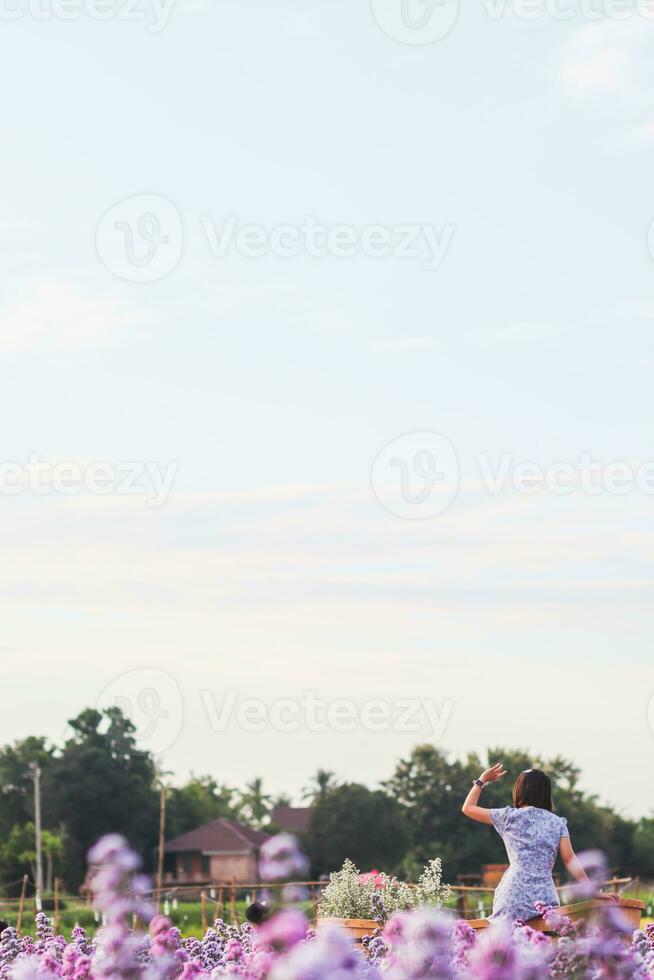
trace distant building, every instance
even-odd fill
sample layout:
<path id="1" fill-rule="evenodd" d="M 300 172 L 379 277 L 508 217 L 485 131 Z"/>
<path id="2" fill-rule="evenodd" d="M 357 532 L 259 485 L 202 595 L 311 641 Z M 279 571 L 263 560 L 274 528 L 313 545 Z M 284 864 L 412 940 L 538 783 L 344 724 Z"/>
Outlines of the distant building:
<path id="1" fill-rule="evenodd" d="M 279 828 L 284 831 L 295 834 L 303 834 L 308 828 L 311 808 L 307 807 L 294 807 L 283 805 L 274 807 L 271 816 L 271 821 L 274 826 Z"/>
<path id="2" fill-rule="evenodd" d="M 258 883 L 258 865 L 259 849 L 269 835 L 227 818 L 219 818 L 169 841 L 165 848 L 167 870 L 165 876 L 166 882 L 178 884 L 209 883 L 228 883 L 234 879 L 237 884 Z"/>

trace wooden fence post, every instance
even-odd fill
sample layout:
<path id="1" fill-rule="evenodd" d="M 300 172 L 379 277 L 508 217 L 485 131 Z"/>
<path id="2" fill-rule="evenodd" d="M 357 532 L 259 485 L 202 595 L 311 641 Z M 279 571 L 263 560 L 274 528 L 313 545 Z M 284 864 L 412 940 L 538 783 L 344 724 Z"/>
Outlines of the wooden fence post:
<path id="1" fill-rule="evenodd" d="M 202 923 L 203 936 L 205 935 L 208 927 L 207 922 L 207 904 L 206 895 L 204 891 L 201 892 Z"/>
<path id="2" fill-rule="evenodd" d="M 26 888 L 28 879 L 28 875 L 26 873 L 23 877 L 21 893 L 19 904 L 16 932 L 20 935 L 22 924 L 26 892 Z"/>

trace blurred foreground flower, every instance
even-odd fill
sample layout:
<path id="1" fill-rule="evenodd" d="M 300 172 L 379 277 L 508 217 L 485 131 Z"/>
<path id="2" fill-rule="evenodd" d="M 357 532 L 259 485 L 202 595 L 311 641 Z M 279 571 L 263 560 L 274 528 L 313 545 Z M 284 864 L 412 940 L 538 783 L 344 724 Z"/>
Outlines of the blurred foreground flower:
<path id="1" fill-rule="evenodd" d="M 265 881 L 274 881 L 287 880 L 293 877 L 301 877 L 309 872 L 309 861 L 301 851 L 296 838 L 289 834 L 284 833 L 271 838 L 262 845 L 260 852 L 260 877 Z"/>
<path id="2" fill-rule="evenodd" d="M 111 834 L 90 851 L 96 905 L 105 921 L 94 940 L 76 926 L 70 943 L 55 935 L 47 915 L 37 915 L 34 936 L 19 937 L 11 927 L 0 935 L 0 980 L 259 980 L 515 980 L 654 980 L 654 927 L 636 931 L 631 942 L 626 941 L 607 902 L 593 922 L 571 921 L 558 908 L 537 908 L 559 937 L 553 939 L 529 927 L 505 922 L 493 923 L 481 934 L 433 903 L 445 894 L 439 862 L 432 862 L 416 890 L 427 904 L 420 908 L 395 911 L 383 927 L 357 947 L 343 929 L 333 924 L 320 924 L 314 933 L 299 907 L 280 908 L 259 927 L 230 925 L 218 919 L 202 938 L 184 937 L 166 916 L 156 914 L 147 900 L 148 882 L 139 872 L 139 862 L 122 837 Z M 293 838 L 283 835 L 264 844 L 261 866 L 281 881 L 304 871 L 307 863 Z M 383 898 L 404 901 L 406 884 L 384 877 Z M 586 863 L 594 887 L 604 878 L 602 858 L 593 855 Z M 358 872 L 352 867 L 339 886 L 355 880 Z M 356 883 L 367 895 L 372 883 Z"/>

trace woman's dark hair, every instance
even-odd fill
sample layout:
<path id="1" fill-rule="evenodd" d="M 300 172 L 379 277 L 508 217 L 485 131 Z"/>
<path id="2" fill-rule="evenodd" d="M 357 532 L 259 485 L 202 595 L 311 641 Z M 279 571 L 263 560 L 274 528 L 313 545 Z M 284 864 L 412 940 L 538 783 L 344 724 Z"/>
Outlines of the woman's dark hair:
<path id="1" fill-rule="evenodd" d="M 518 807 L 531 806 L 547 810 L 553 811 L 551 780 L 547 774 L 537 769 L 528 769 L 519 775 L 513 787 L 513 806 Z"/>

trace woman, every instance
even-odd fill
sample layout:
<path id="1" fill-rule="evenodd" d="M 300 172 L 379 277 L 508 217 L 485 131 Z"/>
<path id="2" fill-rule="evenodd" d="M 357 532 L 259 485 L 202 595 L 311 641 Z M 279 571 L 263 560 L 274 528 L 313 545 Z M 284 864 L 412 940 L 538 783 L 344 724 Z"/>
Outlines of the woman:
<path id="1" fill-rule="evenodd" d="M 571 845 L 566 819 L 553 814 L 551 780 L 545 773 L 537 769 L 529 769 L 519 775 L 513 787 L 513 806 L 499 809 L 488 809 L 477 805 L 484 786 L 507 775 L 501 762 L 482 773 L 474 783 L 462 807 L 463 814 L 481 823 L 492 824 L 503 839 L 511 863 L 495 892 L 492 918 L 508 917 L 510 921 L 518 920 L 525 922 L 537 915 L 534 903 L 539 902 L 549 906 L 560 904 L 552 876 L 552 871 L 558 852 L 571 875 L 580 882 L 589 880 Z"/>

